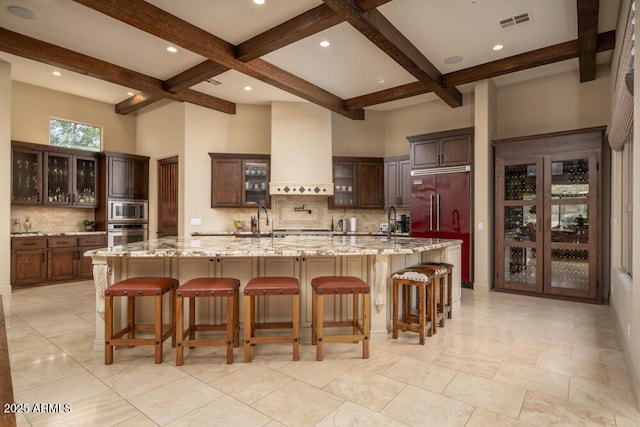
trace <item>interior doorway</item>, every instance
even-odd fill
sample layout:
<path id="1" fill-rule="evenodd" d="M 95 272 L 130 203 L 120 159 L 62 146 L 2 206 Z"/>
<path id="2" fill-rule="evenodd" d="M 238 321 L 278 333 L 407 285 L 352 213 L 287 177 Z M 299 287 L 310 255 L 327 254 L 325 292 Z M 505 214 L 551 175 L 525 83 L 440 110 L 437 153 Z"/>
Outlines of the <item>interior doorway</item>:
<path id="1" fill-rule="evenodd" d="M 158 160 L 158 226 L 157 237 L 178 236 L 178 230 L 179 186 L 179 173 L 178 156 Z"/>

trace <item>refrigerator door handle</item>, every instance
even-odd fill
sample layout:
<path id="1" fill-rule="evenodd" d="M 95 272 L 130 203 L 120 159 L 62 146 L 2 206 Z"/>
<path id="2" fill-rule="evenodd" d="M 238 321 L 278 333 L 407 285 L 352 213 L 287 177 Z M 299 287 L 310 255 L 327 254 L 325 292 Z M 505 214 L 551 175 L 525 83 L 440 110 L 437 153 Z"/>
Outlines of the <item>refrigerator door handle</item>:
<path id="1" fill-rule="evenodd" d="M 437 204 L 437 208 L 436 206 L 437 212 L 437 231 L 440 231 L 440 194 L 437 194 L 437 200 L 436 198 Z"/>
<path id="2" fill-rule="evenodd" d="M 430 194 L 430 200 L 429 215 L 430 231 L 433 231 L 433 194 Z"/>

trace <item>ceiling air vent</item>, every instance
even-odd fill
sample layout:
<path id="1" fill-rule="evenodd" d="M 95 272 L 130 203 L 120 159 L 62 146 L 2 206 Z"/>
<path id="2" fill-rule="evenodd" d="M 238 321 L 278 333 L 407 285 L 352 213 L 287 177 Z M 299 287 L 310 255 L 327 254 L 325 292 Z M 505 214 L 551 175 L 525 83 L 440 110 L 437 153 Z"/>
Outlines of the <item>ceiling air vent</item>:
<path id="1" fill-rule="evenodd" d="M 206 82 L 215 86 L 218 86 L 222 84 L 223 83 L 219 81 L 212 78 L 210 78 L 206 80 Z"/>
<path id="2" fill-rule="evenodd" d="M 516 25 L 526 23 L 531 21 L 531 17 L 530 17 L 529 13 L 524 13 L 518 15 L 501 20 L 499 23 L 502 29 L 510 28 Z"/>

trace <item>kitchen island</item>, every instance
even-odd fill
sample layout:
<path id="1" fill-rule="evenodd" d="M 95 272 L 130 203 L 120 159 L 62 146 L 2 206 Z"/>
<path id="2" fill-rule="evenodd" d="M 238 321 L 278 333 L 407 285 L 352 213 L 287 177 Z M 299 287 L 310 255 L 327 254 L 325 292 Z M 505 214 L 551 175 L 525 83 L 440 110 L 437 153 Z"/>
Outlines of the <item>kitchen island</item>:
<path id="1" fill-rule="evenodd" d="M 104 291 L 109 285 L 126 278 L 139 276 L 164 276 L 178 278 L 181 284 L 195 277 L 233 277 L 239 279 L 242 287 L 254 276 L 291 276 L 299 279 L 301 286 L 301 316 L 303 340 L 308 341 L 311 321 L 311 279 L 318 276 L 331 275 L 357 276 L 371 285 L 371 339 L 386 338 L 391 322 L 390 276 L 392 272 L 423 261 L 441 261 L 455 265 L 453 276 L 453 311 L 460 307 L 460 240 L 452 240 L 404 237 L 329 236 L 241 237 L 228 236 L 179 238 L 171 237 L 88 251 L 84 255 L 92 257 L 96 299 L 96 337 L 93 348 L 98 351 L 104 350 Z M 259 321 L 283 321 L 290 318 L 290 305 L 286 297 L 259 302 L 258 309 Z M 203 299 L 198 307 L 198 316 L 218 321 L 224 318 L 224 308 L 219 300 Z M 325 314 L 339 320 L 349 313 L 350 307 L 342 297 L 337 296 L 332 303 L 325 303 Z M 137 311 L 141 317 L 138 321 L 149 321 L 153 311 L 150 301 L 141 301 Z M 120 305 L 120 313 L 114 317 L 123 322 L 124 311 Z M 164 304 L 168 313 L 170 305 Z"/>

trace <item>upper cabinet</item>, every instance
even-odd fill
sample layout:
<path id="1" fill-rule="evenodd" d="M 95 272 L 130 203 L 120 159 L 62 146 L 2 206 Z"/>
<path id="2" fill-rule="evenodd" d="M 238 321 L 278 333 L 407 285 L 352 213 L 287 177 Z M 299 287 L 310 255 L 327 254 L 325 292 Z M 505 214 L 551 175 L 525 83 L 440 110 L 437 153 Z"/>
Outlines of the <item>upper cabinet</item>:
<path id="1" fill-rule="evenodd" d="M 128 199 L 147 200 L 149 196 L 149 157 L 122 153 L 104 152 L 104 161 L 106 169 L 107 198 L 120 199 Z"/>
<path id="2" fill-rule="evenodd" d="M 86 207 L 96 207 L 97 175 L 97 159 L 94 153 L 13 141 L 12 146 L 12 204 L 39 204 Z"/>
<path id="3" fill-rule="evenodd" d="M 42 203 L 42 150 L 26 146 L 22 146 L 15 142 L 12 142 L 12 189 L 11 200 L 12 204 L 38 204 Z"/>
<path id="4" fill-rule="evenodd" d="M 329 204 L 331 208 L 384 208 L 384 166 L 382 158 L 356 157 L 333 157 L 333 179 L 335 187 L 333 196 L 329 198 Z"/>
<path id="5" fill-rule="evenodd" d="M 393 205 L 396 207 L 409 208 L 411 200 L 411 164 L 409 156 L 403 156 L 401 157 L 395 157 L 385 158 L 384 163 L 384 184 L 385 206 L 389 206 Z"/>
<path id="6" fill-rule="evenodd" d="M 262 204 L 268 207 L 270 203 L 269 189 L 270 173 L 270 155 L 256 155 L 217 153 L 209 153 L 211 160 L 211 207 L 256 207 Z"/>
<path id="7" fill-rule="evenodd" d="M 418 135 L 407 137 L 411 145 L 410 149 L 411 169 L 418 169 L 468 165 L 473 163 L 473 128 L 463 128 L 449 131 Z"/>

